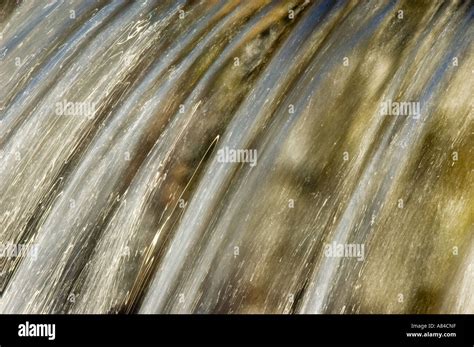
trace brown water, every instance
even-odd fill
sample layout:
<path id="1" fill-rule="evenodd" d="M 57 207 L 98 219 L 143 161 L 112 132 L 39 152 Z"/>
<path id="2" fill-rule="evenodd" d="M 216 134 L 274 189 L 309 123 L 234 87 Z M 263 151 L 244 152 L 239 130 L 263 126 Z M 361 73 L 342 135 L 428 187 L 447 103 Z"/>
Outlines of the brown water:
<path id="1" fill-rule="evenodd" d="M 474 224 L 473 27 L 474 7 L 472 1 L 268 1 L 118 1 L 26 1 L 4 1 L 0 6 L 0 230 L 0 313 L 105 313 L 128 312 L 153 313 L 407 313 L 474 312 Z M 26 247 L 26 254 L 6 256 L 5 245 Z"/>

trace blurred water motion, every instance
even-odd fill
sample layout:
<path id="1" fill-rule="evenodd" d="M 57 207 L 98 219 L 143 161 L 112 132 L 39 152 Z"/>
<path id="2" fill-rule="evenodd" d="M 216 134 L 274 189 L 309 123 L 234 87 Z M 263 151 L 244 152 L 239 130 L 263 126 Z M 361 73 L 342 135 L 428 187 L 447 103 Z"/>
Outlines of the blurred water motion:
<path id="1" fill-rule="evenodd" d="M 6 1 L 0 5 L 0 287 L 0 313 L 435 313 L 474 312 L 474 220 L 473 33 L 473 1 L 356 1 L 316 0 L 260 1 L 110 0 Z"/>

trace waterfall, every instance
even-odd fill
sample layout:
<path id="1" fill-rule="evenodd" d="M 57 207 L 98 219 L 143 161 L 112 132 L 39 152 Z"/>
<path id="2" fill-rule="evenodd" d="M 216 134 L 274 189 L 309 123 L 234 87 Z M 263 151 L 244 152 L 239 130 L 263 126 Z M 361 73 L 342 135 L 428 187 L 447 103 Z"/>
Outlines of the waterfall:
<path id="1" fill-rule="evenodd" d="M 473 27 L 474 5 L 471 1 L 379 0 L 136 0 L 5 0 L 0 6 L 0 313 L 474 313 L 474 216 Z"/>

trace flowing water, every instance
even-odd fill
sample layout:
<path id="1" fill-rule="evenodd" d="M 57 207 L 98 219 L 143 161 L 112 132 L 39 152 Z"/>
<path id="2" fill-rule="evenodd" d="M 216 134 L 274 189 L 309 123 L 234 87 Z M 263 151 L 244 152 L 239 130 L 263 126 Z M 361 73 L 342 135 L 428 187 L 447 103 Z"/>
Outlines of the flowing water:
<path id="1" fill-rule="evenodd" d="M 0 6 L 0 288 L 0 313 L 435 313 L 474 312 L 474 226 L 473 25 L 474 5 L 473 1 L 383 0 L 255 0 L 136 0 L 3 0 Z"/>

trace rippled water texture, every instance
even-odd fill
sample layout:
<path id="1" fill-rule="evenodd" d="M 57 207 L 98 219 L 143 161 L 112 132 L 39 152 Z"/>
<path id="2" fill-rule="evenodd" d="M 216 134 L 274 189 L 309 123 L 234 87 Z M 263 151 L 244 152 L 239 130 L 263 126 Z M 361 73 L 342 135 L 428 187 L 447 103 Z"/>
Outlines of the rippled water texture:
<path id="1" fill-rule="evenodd" d="M 318 0 L 198 1 L 2 0 L 0 12 L 0 313 L 403 313 L 474 312 L 474 226 L 473 25 L 474 5 L 473 1 L 383 0 L 356 1 Z"/>

